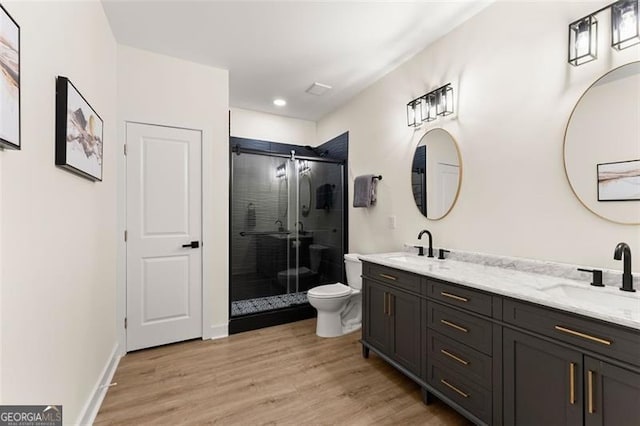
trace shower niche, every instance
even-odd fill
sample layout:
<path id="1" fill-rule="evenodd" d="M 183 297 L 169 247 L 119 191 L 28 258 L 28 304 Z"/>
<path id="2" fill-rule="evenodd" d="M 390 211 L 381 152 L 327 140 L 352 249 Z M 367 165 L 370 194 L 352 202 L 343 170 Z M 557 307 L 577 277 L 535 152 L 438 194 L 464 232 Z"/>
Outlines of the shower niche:
<path id="1" fill-rule="evenodd" d="M 343 280 L 344 269 L 342 260 L 346 243 L 345 222 L 344 159 L 318 155 L 316 150 L 291 145 L 277 144 L 231 137 L 230 245 L 230 333 L 248 330 L 310 317 L 316 313 L 307 302 L 306 293 L 310 288 Z"/>

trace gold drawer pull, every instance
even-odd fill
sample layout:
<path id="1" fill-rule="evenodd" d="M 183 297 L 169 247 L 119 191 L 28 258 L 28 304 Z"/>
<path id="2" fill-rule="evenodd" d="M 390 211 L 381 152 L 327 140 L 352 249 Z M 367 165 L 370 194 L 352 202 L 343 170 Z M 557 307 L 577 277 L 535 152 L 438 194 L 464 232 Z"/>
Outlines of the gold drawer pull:
<path id="1" fill-rule="evenodd" d="M 440 382 L 454 391 L 465 398 L 466 398 L 470 397 L 468 396 L 470 395 L 462 391 L 456 387 L 447 382 L 446 380 L 442 379 L 441 378 Z"/>
<path id="2" fill-rule="evenodd" d="M 395 281 L 397 280 L 397 277 L 390 275 L 382 273 L 380 273 L 379 276 L 383 277 L 383 278 Z"/>
<path id="3" fill-rule="evenodd" d="M 609 346 L 613 343 L 611 341 L 596 337 L 580 332 L 557 325 L 554 328 L 558 331 L 562 332 L 579 337 L 599 343 Z"/>
<path id="4" fill-rule="evenodd" d="M 575 404 L 575 363 L 571 362 L 570 365 L 570 404 Z"/>
<path id="5" fill-rule="evenodd" d="M 459 296 L 446 292 L 443 291 L 439 293 L 441 294 L 441 295 L 449 298 L 464 302 L 468 302 L 468 299 L 463 297 Z"/>
<path id="6" fill-rule="evenodd" d="M 469 330 L 465 328 L 453 323 L 446 320 L 441 319 L 440 321 L 441 323 L 460 331 L 467 333 L 468 331 Z"/>
<path id="7" fill-rule="evenodd" d="M 593 397 L 593 371 L 589 370 L 588 373 L 588 412 L 589 414 L 593 414 L 595 413 Z"/>
<path id="8" fill-rule="evenodd" d="M 469 362 L 464 360 L 461 358 L 443 349 L 441 349 L 441 353 L 449 357 L 462 364 L 466 366 L 467 364 L 468 366 Z"/>

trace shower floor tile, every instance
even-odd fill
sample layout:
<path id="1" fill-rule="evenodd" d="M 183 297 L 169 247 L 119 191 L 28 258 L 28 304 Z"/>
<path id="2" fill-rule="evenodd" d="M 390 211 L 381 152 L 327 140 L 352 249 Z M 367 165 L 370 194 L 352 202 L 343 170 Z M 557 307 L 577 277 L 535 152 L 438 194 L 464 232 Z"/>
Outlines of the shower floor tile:
<path id="1" fill-rule="evenodd" d="M 250 299 L 232 302 L 231 311 L 231 317 L 251 314 L 273 310 L 308 303 L 306 292 L 299 292 L 297 293 L 293 293 L 271 296 Z"/>

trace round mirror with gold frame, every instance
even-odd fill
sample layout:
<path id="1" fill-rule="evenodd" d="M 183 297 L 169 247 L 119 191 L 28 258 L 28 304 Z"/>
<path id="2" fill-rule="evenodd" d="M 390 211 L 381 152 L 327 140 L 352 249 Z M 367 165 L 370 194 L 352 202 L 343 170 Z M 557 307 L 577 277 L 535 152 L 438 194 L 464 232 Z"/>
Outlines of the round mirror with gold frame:
<path id="1" fill-rule="evenodd" d="M 411 167 L 411 185 L 414 198 L 417 208 L 427 219 L 434 220 L 442 219 L 452 210 L 458 198 L 460 190 L 462 174 L 462 162 L 459 148 L 457 143 L 450 133 L 440 127 L 430 130 L 422 136 L 415 150 Z"/>
<path id="2" fill-rule="evenodd" d="M 571 114 L 565 131 L 564 146 L 564 161 L 566 176 L 575 195 L 584 206 L 599 217 L 619 224 L 640 224 L 640 60 L 619 67 L 607 73 L 594 82 L 579 99 Z"/>

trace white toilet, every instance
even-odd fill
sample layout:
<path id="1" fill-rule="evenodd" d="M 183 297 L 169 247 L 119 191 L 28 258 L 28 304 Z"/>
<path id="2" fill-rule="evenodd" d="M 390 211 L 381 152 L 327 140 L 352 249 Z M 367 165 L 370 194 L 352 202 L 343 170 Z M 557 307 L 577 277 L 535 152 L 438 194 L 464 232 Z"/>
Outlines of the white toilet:
<path id="1" fill-rule="evenodd" d="M 361 276 L 362 270 L 362 264 L 357 254 L 348 254 L 344 255 L 348 286 L 338 283 L 315 287 L 308 291 L 307 296 L 309 303 L 318 310 L 316 334 L 321 337 L 336 337 L 360 329 L 362 320 L 362 298 L 361 294 L 362 282 Z M 316 263 L 313 259 L 314 254 L 312 250 L 312 263 Z M 322 250 L 316 251 L 321 254 Z"/>

